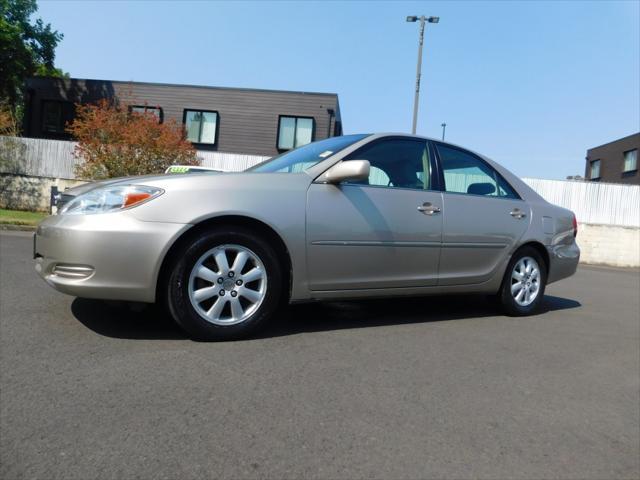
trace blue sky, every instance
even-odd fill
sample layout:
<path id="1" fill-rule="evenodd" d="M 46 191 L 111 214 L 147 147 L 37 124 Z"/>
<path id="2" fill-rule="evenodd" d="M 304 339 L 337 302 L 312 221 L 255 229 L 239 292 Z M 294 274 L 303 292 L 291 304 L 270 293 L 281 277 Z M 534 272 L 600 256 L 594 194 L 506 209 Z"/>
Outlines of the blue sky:
<path id="1" fill-rule="evenodd" d="M 57 50 L 57 64 L 72 77 L 332 92 L 339 94 L 345 133 L 387 131 L 410 132 L 419 26 L 404 22 L 408 14 L 441 16 L 439 25 L 427 25 L 418 133 L 439 138 L 443 121 L 447 123 L 446 139 L 490 156 L 523 177 L 560 178 L 573 174 L 584 174 L 585 149 L 640 131 L 640 1 L 561 1 L 341 2 L 262 2 L 39 1 L 39 15 L 66 36 Z"/>

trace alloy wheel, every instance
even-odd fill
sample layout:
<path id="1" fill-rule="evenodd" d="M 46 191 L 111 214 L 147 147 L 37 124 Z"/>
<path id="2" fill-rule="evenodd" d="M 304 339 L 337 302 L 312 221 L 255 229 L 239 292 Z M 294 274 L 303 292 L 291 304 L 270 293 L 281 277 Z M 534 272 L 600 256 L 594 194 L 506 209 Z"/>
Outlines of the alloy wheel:
<path id="1" fill-rule="evenodd" d="M 267 274 L 263 263 L 255 253 L 244 246 L 231 244 L 217 246 L 203 254 L 194 265 L 189 278 L 188 293 L 191 304 L 198 314 L 207 321 L 214 324 L 226 326 L 240 323 L 248 319 L 260 306 L 265 298 L 267 287 Z"/>
<path id="2" fill-rule="evenodd" d="M 539 294 L 541 277 L 540 276 L 540 267 L 534 258 L 526 256 L 520 259 L 514 266 L 512 271 L 510 291 L 513 298 L 518 305 L 524 307 L 531 305 L 535 300 Z"/>

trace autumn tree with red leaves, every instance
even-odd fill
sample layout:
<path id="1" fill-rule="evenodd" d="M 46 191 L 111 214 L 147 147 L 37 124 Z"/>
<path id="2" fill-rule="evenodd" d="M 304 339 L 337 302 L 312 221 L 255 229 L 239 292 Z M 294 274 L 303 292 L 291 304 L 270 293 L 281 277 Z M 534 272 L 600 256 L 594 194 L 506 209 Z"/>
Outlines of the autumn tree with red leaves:
<path id="1" fill-rule="evenodd" d="M 76 166 L 76 173 L 80 178 L 91 179 L 100 179 L 125 176 L 163 173 L 171 164 L 192 165 L 199 165 L 195 149 L 186 139 L 183 127 L 174 121 L 159 123 L 158 118 L 150 111 L 143 113 L 131 112 L 128 105 L 115 101 L 104 99 L 94 104 L 76 105 L 76 119 L 66 128 L 78 142 L 74 153 L 82 162 Z"/>

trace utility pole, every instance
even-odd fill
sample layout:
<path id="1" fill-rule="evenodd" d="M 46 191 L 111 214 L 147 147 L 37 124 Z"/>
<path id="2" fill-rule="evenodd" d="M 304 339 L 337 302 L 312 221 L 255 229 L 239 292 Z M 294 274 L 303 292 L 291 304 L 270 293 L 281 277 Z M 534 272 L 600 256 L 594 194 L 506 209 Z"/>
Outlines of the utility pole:
<path id="1" fill-rule="evenodd" d="M 446 122 L 441 124 L 442 130 L 442 141 L 446 140 L 445 139 L 445 134 L 446 124 L 447 126 Z"/>
<path id="2" fill-rule="evenodd" d="M 416 80 L 413 115 L 412 134 L 416 133 L 418 110 L 419 94 L 420 88 L 422 61 L 422 56 L 425 24 L 425 22 L 434 23 L 439 23 L 439 17 L 427 17 L 423 16 L 408 16 L 406 19 L 407 22 L 415 22 L 419 20 L 420 22 L 419 44 L 416 76 Z"/>

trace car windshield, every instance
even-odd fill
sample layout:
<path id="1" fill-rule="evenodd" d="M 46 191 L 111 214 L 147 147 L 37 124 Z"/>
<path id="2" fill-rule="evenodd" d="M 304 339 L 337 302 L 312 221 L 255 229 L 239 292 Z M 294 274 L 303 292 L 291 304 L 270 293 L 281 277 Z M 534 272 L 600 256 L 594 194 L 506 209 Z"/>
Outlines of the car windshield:
<path id="1" fill-rule="evenodd" d="M 344 136 L 334 137 L 311 143 L 281 154 L 252 167 L 246 170 L 248 172 L 282 172 L 291 173 L 302 172 L 353 144 L 367 136 L 366 134 L 356 134 Z"/>

